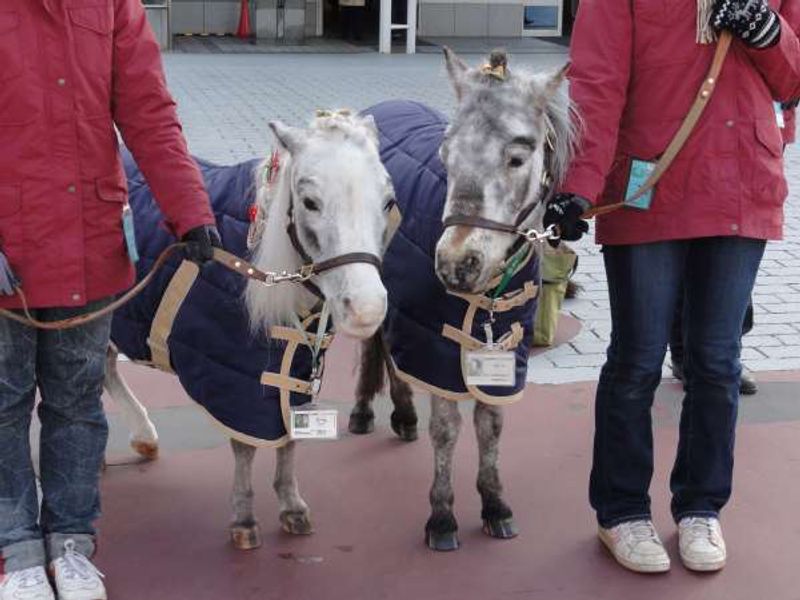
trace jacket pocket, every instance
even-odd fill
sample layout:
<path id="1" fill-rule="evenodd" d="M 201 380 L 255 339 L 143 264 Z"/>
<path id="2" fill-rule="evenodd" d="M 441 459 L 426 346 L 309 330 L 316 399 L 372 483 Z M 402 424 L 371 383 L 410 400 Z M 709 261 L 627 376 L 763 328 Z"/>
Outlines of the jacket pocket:
<path id="1" fill-rule="evenodd" d="M 76 61 L 81 70 L 97 75 L 102 75 L 110 79 L 112 68 L 113 42 L 113 7 L 109 4 L 68 9 L 71 22 Z"/>
<path id="2" fill-rule="evenodd" d="M 22 236 L 21 211 L 21 186 L 14 184 L 0 184 L 0 249 L 9 254 L 19 254 L 19 246 Z"/>
<path id="3" fill-rule="evenodd" d="M 85 191 L 83 209 L 84 226 L 91 230 L 91 235 L 87 237 L 87 246 L 91 245 L 93 251 L 109 255 L 122 251 L 123 238 L 122 218 L 123 210 L 127 197 L 126 184 L 121 175 L 116 174 L 95 179 L 94 189 L 89 188 Z"/>
<path id="4" fill-rule="evenodd" d="M 783 153 L 783 139 L 775 119 L 760 119 L 755 121 L 755 129 L 756 137 L 761 144 L 775 157 L 781 157 Z"/>
<path id="5" fill-rule="evenodd" d="M 113 175 L 96 179 L 95 186 L 98 198 L 104 201 L 121 204 L 125 203 L 127 196 L 127 188 L 124 182 L 117 175 Z"/>

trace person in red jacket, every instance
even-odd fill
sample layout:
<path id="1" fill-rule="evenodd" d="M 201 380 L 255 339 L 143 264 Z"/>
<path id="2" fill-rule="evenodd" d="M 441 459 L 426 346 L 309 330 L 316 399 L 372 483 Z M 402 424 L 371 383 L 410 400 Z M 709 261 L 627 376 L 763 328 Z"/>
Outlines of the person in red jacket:
<path id="1" fill-rule="evenodd" d="M 162 69 L 159 47 L 150 29 L 140 0 L 96 0 L 90 3 L 67 0 L 2 0 L 0 7 L 0 292 L 0 308 L 19 309 L 22 302 L 14 287 L 19 283 L 36 318 L 55 320 L 97 310 L 133 282 L 133 266 L 124 241 L 123 213 L 127 200 L 126 182 L 120 159 L 115 125 L 130 149 L 158 199 L 169 228 L 188 244 L 189 257 L 202 263 L 220 242 L 201 176 L 188 151 Z M 0 561 L 4 574 L 0 588 L 0 600 L 55 598 L 44 569 L 48 562 L 59 598 L 66 600 L 99 600 L 107 597 L 100 578 L 89 560 L 95 549 L 93 522 L 99 514 L 98 482 L 108 431 L 100 400 L 110 328 L 110 316 L 71 330 L 40 331 L 0 316 Z M 41 423 L 40 464 L 42 501 L 40 509 L 29 441 L 29 429 L 37 386 L 42 396 L 38 411 Z"/>
<path id="2" fill-rule="evenodd" d="M 671 476 L 672 514 L 678 528 L 680 557 L 686 568 L 705 571 L 723 568 L 727 555 L 718 516 L 731 495 L 734 433 L 739 395 L 741 327 L 766 242 L 781 238 L 787 185 L 783 175 L 782 140 L 772 103 L 797 97 L 800 90 L 800 43 L 796 37 L 798 0 L 637 0 L 627 1 L 581 0 L 571 48 L 570 93 L 584 122 L 584 138 L 561 191 L 548 207 L 544 222 L 559 225 L 564 239 L 578 239 L 589 227 L 580 217 L 591 205 L 616 203 L 625 197 L 633 160 L 656 162 L 684 119 L 710 67 L 715 50 L 714 33 L 728 29 L 735 38 L 704 114 L 676 159 L 657 184 L 649 210 L 623 209 L 598 218 L 596 234 L 603 253 L 609 288 L 612 325 L 611 341 L 597 390 L 593 465 L 590 480 L 590 500 L 599 521 L 599 536 L 620 564 L 635 571 L 660 572 L 670 568 L 670 560 L 653 525 L 648 491 L 653 471 L 651 406 L 660 378 L 674 312 L 685 288 L 686 382 L 677 455 Z"/>

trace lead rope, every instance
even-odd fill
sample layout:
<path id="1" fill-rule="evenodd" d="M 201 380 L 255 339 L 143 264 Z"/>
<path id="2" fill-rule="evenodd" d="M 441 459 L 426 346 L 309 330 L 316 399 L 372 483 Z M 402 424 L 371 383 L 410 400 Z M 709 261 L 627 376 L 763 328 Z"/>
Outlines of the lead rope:
<path id="1" fill-rule="evenodd" d="M 558 230 L 555 225 L 551 225 L 543 232 L 539 232 L 532 228 L 519 233 L 528 241 L 509 259 L 502 275 L 501 280 L 496 288 L 492 292 L 488 319 L 484 322 L 483 326 L 488 346 L 492 347 L 494 343 L 492 326 L 495 322 L 494 309 L 497 300 L 507 288 L 510 282 L 535 243 L 540 243 L 549 240 L 556 240 L 560 238 Z"/>
<path id="2" fill-rule="evenodd" d="M 291 316 L 293 324 L 299 333 L 305 338 L 312 355 L 312 371 L 310 379 L 314 393 L 318 392 L 322 374 L 321 348 L 323 339 L 326 332 L 330 316 L 330 310 L 329 303 L 325 300 L 321 308 L 317 326 L 316 336 L 313 342 L 307 330 L 303 327 L 297 314 L 293 312 Z"/>

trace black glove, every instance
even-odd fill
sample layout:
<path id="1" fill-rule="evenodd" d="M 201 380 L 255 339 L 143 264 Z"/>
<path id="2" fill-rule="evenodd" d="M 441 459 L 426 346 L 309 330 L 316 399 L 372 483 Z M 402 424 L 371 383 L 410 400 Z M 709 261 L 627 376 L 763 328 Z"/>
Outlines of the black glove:
<path id="1" fill-rule="evenodd" d="M 591 207 L 591 202 L 579 196 L 561 193 L 556 195 L 547 207 L 543 219 L 544 228 L 554 225 L 558 227 L 560 239 L 567 241 L 578 241 L 589 229 L 589 223 L 579 217 Z M 547 240 L 552 247 L 557 247 L 560 240 Z"/>
<path id="2" fill-rule="evenodd" d="M 712 26 L 717 30 L 724 29 L 729 31 L 748 45 L 757 49 L 764 49 L 774 45 L 779 41 L 781 25 L 779 16 L 769 7 L 767 0 L 716 0 L 711 19 Z"/>
<path id="3" fill-rule="evenodd" d="M 19 286 L 19 281 L 12 269 L 4 253 L 0 250 L 0 295 L 13 296 L 16 292 L 15 288 Z"/>
<path id="4" fill-rule="evenodd" d="M 212 225 L 203 225 L 190 230 L 180 240 L 186 244 L 184 251 L 186 259 L 190 260 L 200 265 L 204 264 L 213 259 L 213 247 L 221 248 L 222 246 L 220 237 L 217 228 Z"/>

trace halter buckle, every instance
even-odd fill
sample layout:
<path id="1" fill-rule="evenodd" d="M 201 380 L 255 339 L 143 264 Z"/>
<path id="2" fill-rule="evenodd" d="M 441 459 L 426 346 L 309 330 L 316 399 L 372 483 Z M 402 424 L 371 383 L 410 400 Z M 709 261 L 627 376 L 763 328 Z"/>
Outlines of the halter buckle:
<path id="1" fill-rule="evenodd" d="M 296 281 L 306 281 L 313 276 L 314 272 L 315 264 L 306 264 L 301 267 L 297 275 L 300 277 Z"/>
<path id="2" fill-rule="evenodd" d="M 560 239 L 560 235 L 556 226 L 554 224 L 547 227 L 544 232 L 540 232 L 532 228 L 530 229 L 522 229 L 518 230 L 518 234 L 524 238 L 527 242 L 532 243 L 543 242 L 549 240 L 556 240 Z"/>

